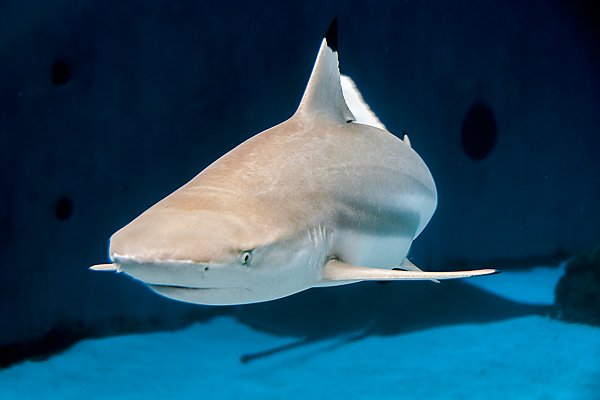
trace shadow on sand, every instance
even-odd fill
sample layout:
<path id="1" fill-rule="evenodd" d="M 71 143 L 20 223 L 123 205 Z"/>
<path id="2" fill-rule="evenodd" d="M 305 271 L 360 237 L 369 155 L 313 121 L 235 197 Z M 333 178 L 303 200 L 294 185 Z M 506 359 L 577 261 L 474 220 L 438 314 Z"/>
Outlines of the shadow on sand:
<path id="1" fill-rule="evenodd" d="M 340 345 L 372 335 L 395 335 L 439 326 L 469 323 L 483 323 L 534 314 L 545 315 L 550 306 L 529 305 L 511 301 L 459 281 L 437 283 L 426 282 L 396 282 L 384 284 L 373 282 L 327 288 L 312 289 L 280 300 L 238 307 L 233 313 L 239 321 L 254 328 L 271 334 L 295 337 L 299 339 L 287 345 L 243 355 L 240 361 L 248 362 L 320 340 L 340 337 Z"/>

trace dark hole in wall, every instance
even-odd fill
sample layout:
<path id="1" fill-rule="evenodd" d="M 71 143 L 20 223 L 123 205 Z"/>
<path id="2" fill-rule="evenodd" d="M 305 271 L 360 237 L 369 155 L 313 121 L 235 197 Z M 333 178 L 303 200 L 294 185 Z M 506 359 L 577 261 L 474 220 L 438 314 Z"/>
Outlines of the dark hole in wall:
<path id="1" fill-rule="evenodd" d="M 571 0 L 559 2 L 560 5 L 570 12 L 574 12 L 577 19 L 577 21 L 586 34 L 590 44 L 590 57 L 595 61 L 596 65 L 600 63 L 600 3 L 596 0 Z"/>
<path id="2" fill-rule="evenodd" d="M 56 218 L 60 221 L 64 221 L 70 218 L 72 214 L 73 210 L 73 203 L 71 199 L 65 196 L 61 196 L 57 201 L 55 207 L 55 214 Z"/>
<path id="3" fill-rule="evenodd" d="M 70 81 L 71 77 L 71 69 L 69 65 L 65 61 L 61 60 L 57 60 L 52 64 L 51 69 L 51 77 L 52 83 L 56 86 L 64 86 Z"/>
<path id="4" fill-rule="evenodd" d="M 7 190 L 4 194 L 3 198 L 0 199 L 0 249 L 2 246 L 6 246 L 13 241 L 14 237 L 14 226 L 12 214 L 11 199 Z"/>
<path id="5" fill-rule="evenodd" d="M 464 116 L 461 132 L 461 142 L 463 150 L 467 156 L 474 160 L 478 161 L 483 160 L 488 157 L 496 145 L 497 137 L 497 123 L 492 109 L 484 103 L 480 102 L 476 102 L 470 108 Z"/>

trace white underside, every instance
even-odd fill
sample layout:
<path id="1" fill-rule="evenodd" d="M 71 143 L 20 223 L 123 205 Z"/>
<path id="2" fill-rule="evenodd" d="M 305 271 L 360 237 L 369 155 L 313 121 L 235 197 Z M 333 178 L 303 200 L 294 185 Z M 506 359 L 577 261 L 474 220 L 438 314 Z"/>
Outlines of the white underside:
<path id="1" fill-rule="evenodd" d="M 388 236 L 390 237 L 371 235 L 355 231 L 345 230 L 334 235 L 332 253 L 344 261 L 351 264 L 370 267 L 385 268 L 394 268 L 400 266 L 403 262 L 407 255 L 412 242 L 412 237 L 400 236 Z"/>

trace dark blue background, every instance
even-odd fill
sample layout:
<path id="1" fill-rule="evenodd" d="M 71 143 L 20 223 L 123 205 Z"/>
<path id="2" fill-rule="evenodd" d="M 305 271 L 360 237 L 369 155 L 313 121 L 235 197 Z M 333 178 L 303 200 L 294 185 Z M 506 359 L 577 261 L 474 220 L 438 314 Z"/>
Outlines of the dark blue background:
<path id="1" fill-rule="evenodd" d="M 414 245 L 412 259 L 425 270 L 496 266 L 511 268 L 556 261 L 586 248 L 600 237 L 600 159 L 598 155 L 600 116 L 598 16 L 593 2 L 529 1 L 387 1 L 219 2 L 183 1 L 5 1 L 0 2 L 0 105 L 0 347 L 12 357 L 64 343 L 81 336 L 140 329 L 174 327 L 193 319 L 239 310 L 197 307 L 163 300 L 123 276 L 92 274 L 86 267 L 105 261 L 108 236 L 243 140 L 291 116 L 299 103 L 322 37 L 333 15 L 339 18 L 341 71 L 352 76 L 373 110 L 394 134 L 407 130 L 414 147 L 430 167 L 439 189 L 439 207 L 432 221 Z M 492 129 L 497 135 L 482 160 L 471 159 L 461 138 L 465 125 L 472 128 L 466 147 L 484 144 Z M 292 300 L 295 308 L 326 301 L 328 289 L 313 290 Z M 335 289 L 335 297 L 369 296 L 364 287 L 352 286 Z M 275 310 L 286 302 L 258 306 L 259 318 L 279 321 Z M 487 106 L 492 117 L 468 114 L 476 103 Z"/>

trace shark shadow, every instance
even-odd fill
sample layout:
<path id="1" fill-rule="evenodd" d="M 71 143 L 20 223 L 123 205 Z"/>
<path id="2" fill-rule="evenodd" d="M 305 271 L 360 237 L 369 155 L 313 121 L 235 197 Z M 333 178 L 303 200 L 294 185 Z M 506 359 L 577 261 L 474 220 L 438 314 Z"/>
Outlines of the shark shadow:
<path id="1" fill-rule="evenodd" d="M 335 347 L 373 335 L 397 335 L 442 326 L 470 323 L 485 323 L 529 315 L 546 315 L 550 306 L 525 304 L 506 299 L 463 282 L 453 281 L 437 285 L 427 282 L 395 282 L 384 285 L 373 282 L 367 282 L 356 285 L 333 287 L 326 290 L 312 289 L 290 297 L 271 302 L 238 307 L 234 312 L 235 317 L 241 322 L 253 328 L 274 335 L 295 337 L 299 340 L 286 345 L 242 355 L 241 362 L 248 362 L 322 340 L 334 338 L 342 338 Z"/>

